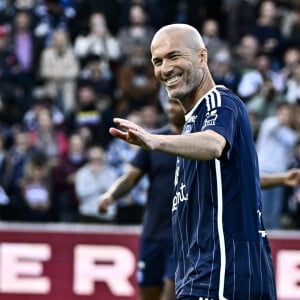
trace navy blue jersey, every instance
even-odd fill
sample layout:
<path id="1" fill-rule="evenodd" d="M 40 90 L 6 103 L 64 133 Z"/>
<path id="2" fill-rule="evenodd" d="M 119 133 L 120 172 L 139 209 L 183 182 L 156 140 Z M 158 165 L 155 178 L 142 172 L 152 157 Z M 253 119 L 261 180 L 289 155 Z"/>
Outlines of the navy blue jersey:
<path id="1" fill-rule="evenodd" d="M 155 151 L 148 151 L 142 148 L 138 152 L 132 163 L 134 167 L 141 169 L 144 173 L 148 175 L 150 183 L 144 216 L 142 238 L 157 239 L 172 239 L 172 233 L 171 210 L 174 191 L 174 177 L 176 161 L 176 157 L 171 155 Z M 173 134 L 169 126 L 164 127 L 154 132 L 158 134 Z"/>
<path id="2" fill-rule="evenodd" d="M 177 263 L 175 276 L 177 297 L 188 296 L 199 296 L 216 299 L 245 300 L 259 300 L 276 299 L 276 294 L 272 261 L 269 244 L 261 217 L 261 198 L 258 165 L 257 157 L 247 110 L 241 100 L 229 90 L 222 86 L 217 86 L 204 96 L 192 110 L 187 114 L 183 134 L 207 130 L 213 130 L 223 136 L 227 142 L 224 153 L 220 159 L 203 161 L 178 158 L 176 163 L 175 186 L 175 195 L 173 199 L 172 214 L 175 262 Z"/>

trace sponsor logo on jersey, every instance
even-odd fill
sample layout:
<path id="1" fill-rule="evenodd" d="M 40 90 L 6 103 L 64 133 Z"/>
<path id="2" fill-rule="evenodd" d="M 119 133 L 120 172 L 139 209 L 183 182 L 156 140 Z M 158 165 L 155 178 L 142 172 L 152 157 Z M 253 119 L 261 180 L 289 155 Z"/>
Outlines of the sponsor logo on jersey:
<path id="1" fill-rule="evenodd" d="M 213 110 L 213 111 L 207 113 L 206 115 L 206 119 L 204 121 L 202 128 L 202 130 L 207 127 L 209 126 L 213 126 L 217 123 L 216 122 L 218 115 L 216 111 L 217 110 Z"/>
<path id="2" fill-rule="evenodd" d="M 178 206 L 180 202 L 183 202 L 188 200 L 188 195 L 186 191 L 186 185 L 183 183 L 182 182 L 179 188 L 176 192 L 174 198 L 173 196 L 173 201 L 172 212 L 176 210 L 177 210 Z"/>

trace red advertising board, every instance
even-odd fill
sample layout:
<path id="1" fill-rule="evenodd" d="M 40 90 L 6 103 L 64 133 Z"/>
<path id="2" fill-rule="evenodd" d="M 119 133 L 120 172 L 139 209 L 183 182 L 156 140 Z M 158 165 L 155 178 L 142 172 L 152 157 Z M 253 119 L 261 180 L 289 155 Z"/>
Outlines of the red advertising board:
<path id="1" fill-rule="evenodd" d="M 269 233 L 270 242 L 274 264 L 275 269 L 278 300 L 300 300 L 300 232 L 290 231 L 273 231 Z"/>
<path id="2" fill-rule="evenodd" d="M 129 228 L 114 226 L 62 225 L 50 225 L 44 226 L 23 224 L 17 225 L 0 226 L 0 299 L 7 300 L 51 300 L 86 300 L 90 299 L 105 300 L 123 299 L 128 300 L 137 300 L 135 273 L 139 234 L 140 230 L 136 227 Z"/>
<path id="3" fill-rule="evenodd" d="M 0 300 L 7 300 L 92 300 L 137 300 L 137 289 L 135 277 L 136 269 L 136 261 L 139 241 L 140 227 L 120 226 L 65 224 L 34 225 L 26 224 L 0 224 Z M 269 233 L 275 268 L 278 294 L 278 300 L 300 300 L 300 232 L 279 231 Z"/>

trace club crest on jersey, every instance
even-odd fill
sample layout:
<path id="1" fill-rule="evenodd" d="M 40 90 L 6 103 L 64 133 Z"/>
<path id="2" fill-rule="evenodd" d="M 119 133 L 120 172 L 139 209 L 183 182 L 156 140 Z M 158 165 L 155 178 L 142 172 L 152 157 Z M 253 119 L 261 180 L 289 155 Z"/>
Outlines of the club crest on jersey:
<path id="1" fill-rule="evenodd" d="M 192 115 L 187 121 L 187 123 L 195 123 L 196 119 L 197 119 L 197 115 Z"/>
<path id="2" fill-rule="evenodd" d="M 183 133 L 188 133 L 192 132 L 192 127 L 196 120 L 197 116 L 195 115 L 192 116 L 187 120 Z"/>
<path id="3" fill-rule="evenodd" d="M 204 123 L 202 127 L 202 130 L 207 127 L 210 126 L 214 126 L 216 122 L 218 115 L 215 110 L 212 111 L 207 113 L 206 116 L 206 120 L 205 118 Z"/>
<path id="4" fill-rule="evenodd" d="M 184 134 L 189 133 L 192 131 L 192 125 L 191 124 L 187 124 L 184 129 L 183 132 Z"/>

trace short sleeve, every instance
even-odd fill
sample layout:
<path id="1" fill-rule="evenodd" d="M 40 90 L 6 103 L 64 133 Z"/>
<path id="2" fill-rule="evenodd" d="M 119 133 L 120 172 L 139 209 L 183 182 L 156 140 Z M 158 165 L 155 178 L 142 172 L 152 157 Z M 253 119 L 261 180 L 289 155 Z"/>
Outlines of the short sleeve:
<path id="1" fill-rule="evenodd" d="M 227 160 L 230 156 L 232 147 L 234 140 L 237 124 L 237 119 L 234 105 L 230 105 L 231 103 L 228 104 L 225 97 L 222 100 L 222 104 L 213 110 L 209 111 L 204 119 L 202 126 L 202 130 L 212 130 L 218 133 L 223 136 L 226 140 L 227 144 L 224 152 L 222 158 L 224 159 L 226 154 Z"/>

